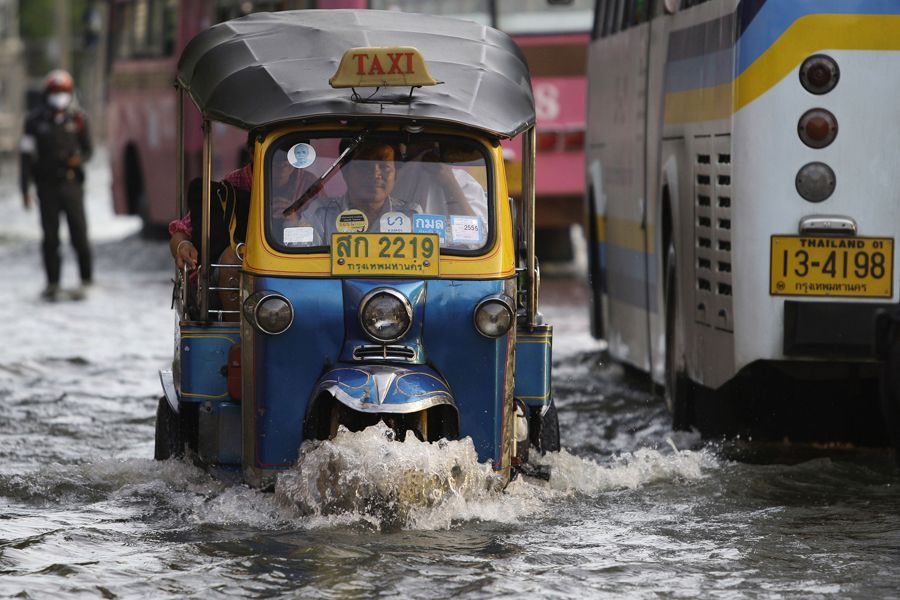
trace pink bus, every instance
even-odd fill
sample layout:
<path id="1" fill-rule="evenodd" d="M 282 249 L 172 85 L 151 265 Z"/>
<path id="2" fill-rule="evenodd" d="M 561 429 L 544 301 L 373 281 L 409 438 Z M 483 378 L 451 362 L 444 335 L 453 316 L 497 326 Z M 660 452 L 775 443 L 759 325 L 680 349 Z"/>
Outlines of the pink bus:
<path id="1" fill-rule="evenodd" d="M 449 15 L 489 25 L 511 34 L 523 50 L 531 70 L 537 114 L 537 223 L 539 230 L 539 254 L 544 258 L 568 259 L 571 255 L 570 229 L 583 221 L 586 61 L 593 8 L 592 0 L 574 0 L 565 5 L 551 5 L 545 0 L 279 0 L 111 0 L 111 60 L 108 103 L 108 142 L 112 167 L 113 198 L 117 213 L 141 215 L 147 227 L 164 225 L 176 215 L 174 195 L 176 94 L 172 83 L 180 49 L 197 33 L 215 23 L 254 11 L 317 8 L 364 8 Z M 214 177 L 220 177 L 238 165 L 243 135 L 222 129 L 215 131 Z M 201 143 L 200 120 L 192 106 L 185 106 L 186 178 L 199 174 Z M 510 192 L 517 195 L 522 185 L 516 178 L 521 146 L 515 139 L 506 148 L 511 167 Z"/>
<path id="2" fill-rule="evenodd" d="M 163 231 L 166 224 L 176 216 L 175 190 L 176 152 L 175 130 L 177 103 L 174 81 L 177 59 L 186 43 L 196 34 L 217 22 L 237 17 L 252 11 L 309 7 L 312 2 L 257 0 L 249 3 L 232 0 L 110 0 L 110 33 L 107 121 L 107 141 L 111 165 L 113 203 L 116 213 L 141 215 L 146 231 Z M 215 130 L 214 177 L 221 177 L 240 163 L 244 134 L 221 126 Z M 199 115 L 194 107 L 185 105 L 186 178 L 200 174 L 202 133 Z"/>

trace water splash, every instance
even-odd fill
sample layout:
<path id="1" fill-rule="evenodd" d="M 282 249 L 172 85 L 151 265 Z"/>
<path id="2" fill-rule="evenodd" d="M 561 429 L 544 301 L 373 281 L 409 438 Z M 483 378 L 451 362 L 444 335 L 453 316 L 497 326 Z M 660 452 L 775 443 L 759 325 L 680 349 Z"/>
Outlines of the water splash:
<path id="1" fill-rule="evenodd" d="M 444 529 L 459 521 L 474 520 L 512 522 L 546 509 L 548 501 L 578 494 L 595 495 L 618 489 L 639 487 L 661 481 L 693 480 L 703 477 L 704 469 L 715 467 L 715 459 L 705 452 L 677 451 L 667 453 L 647 448 L 618 456 L 606 465 L 573 455 L 565 450 L 536 459 L 537 463 L 551 468 L 551 476 L 548 482 L 520 477 L 505 488 L 503 480 L 489 465 L 479 463 L 471 439 L 424 443 L 410 436 L 405 442 L 396 442 L 388 426 L 379 424 L 357 433 L 341 430 L 333 440 L 304 443 L 296 468 L 279 475 L 275 490 L 276 501 L 298 511 L 301 515 L 321 518 L 335 515 L 354 516 L 379 528 Z"/>

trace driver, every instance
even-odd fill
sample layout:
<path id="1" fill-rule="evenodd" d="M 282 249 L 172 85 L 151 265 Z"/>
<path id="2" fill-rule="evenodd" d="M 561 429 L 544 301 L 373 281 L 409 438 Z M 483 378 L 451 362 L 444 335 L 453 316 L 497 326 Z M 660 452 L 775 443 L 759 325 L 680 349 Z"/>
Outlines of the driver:
<path id="1" fill-rule="evenodd" d="M 383 232 L 387 227 L 386 223 L 400 223 L 402 229 L 404 217 L 409 222 L 411 215 L 423 212 L 422 207 L 417 203 L 396 198 L 392 194 L 395 184 L 397 152 L 393 146 L 385 142 L 374 141 L 361 143 L 342 170 L 347 186 L 346 194 L 338 197 L 313 199 L 300 214 L 300 223 L 311 225 L 315 231 L 313 245 L 329 245 L 332 233 L 355 232 Z"/>

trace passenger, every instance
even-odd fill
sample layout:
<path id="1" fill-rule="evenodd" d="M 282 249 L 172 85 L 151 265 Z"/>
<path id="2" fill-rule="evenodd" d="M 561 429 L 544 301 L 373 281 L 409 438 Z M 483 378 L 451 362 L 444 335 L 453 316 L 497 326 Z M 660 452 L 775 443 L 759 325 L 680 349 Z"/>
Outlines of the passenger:
<path id="1" fill-rule="evenodd" d="M 358 147 L 342 170 L 347 187 L 346 193 L 338 197 L 326 197 L 313 199 L 302 212 L 299 219 L 301 226 L 312 226 L 314 235 L 311 245 L 329 245 L 332 233 L 354 232 L 411 231 L 411 215 L 423 212 L 419 203 L 398 198 L 392 194 L 395 185 L 397 152 L 392 145 L 382 142 L 365 142 Z M 390 229 L 389 222 L 397 223 L 397 229 Z"/>
<path id="2" fill-rule="evenodd" d="M 487 216 L 487 195 L 481 184 L 463 168 L 455 168 L 441 160 L 439 148 L 435 142 L 408 146 L 405 160 L 399 170 L 394 192 L 399 198 L 413 199 L 422 205 L 426 214 L 476 216 L 486 222 Z"/>
<path id="3" fill-rule="evenodd" d="M 190 207 L 192 202 L 188 201 L 188 210 L 182 218 L 171 221 L 168 227 L 170 237 L 170 250 L 177 266 L 180 271 L 186 264 L 192 272 L 198 267 L 199 253 L 194 241 L 192 217 Z M 238 192 L 250 192 L 252 181 L 252 161 L 246 165 L 231 172 L 223 178 L 222 182 L 230 185 Z M 255 134 L 251 133 L 248 136 L 247 145 L 252 152 Z M 199 186 L 199 179 L 195 183 Z M 198 186 L 197 193 L 201 191 Z"/>

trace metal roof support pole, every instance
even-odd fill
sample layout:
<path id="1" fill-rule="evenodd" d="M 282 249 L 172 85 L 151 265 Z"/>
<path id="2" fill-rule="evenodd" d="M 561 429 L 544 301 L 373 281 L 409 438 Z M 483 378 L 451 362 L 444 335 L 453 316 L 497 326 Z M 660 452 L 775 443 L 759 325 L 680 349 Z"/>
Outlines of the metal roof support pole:
<path id="1" fill-rule="evenodd" d="M 535 178 L 536 156 L 536 134 L 534 124 L 524 133 L 523 146 L 522 176 L 525 217 L 526 245 L 527 297 L 527 327 L 532 328 L 536 325 L 538 309 L 538 276 L 536 270 L 535 243 Z"/>
<path id="2" fill-rule="evenodd" d="M 209 289 L 211 262 L 209 250 L 211 200 L 210 195 L 212 153 L 211 148 L 211 125 L 209 119 L 204 119 L 202 124 L 203 134 L 202 161 L 202 209 L 201 268 L 199 280 L 200 306 L 200 316 L 203 321 L 209 321 Z"/>
<path id="3" fill-rule="evenodd" d="M 185 210 L 184 161 L 184 93 L 180 85 L 176 85 L 176 188 L 175 193 L 178 218 L 183 218 Z M 188 286 L 187 270 L 181 270 L 184 277 L 181 282 L 180 295 L 181 306 L 178 319 L 184 319 L 188 303 Z"/>
<path id="4" fill-rule="evenodd" d="M 184 216 L 184 110 L 184 93 L 181 87 L 176 84 L 176 191 L 176 201 L 177 213 L 180 219 Z"/>

